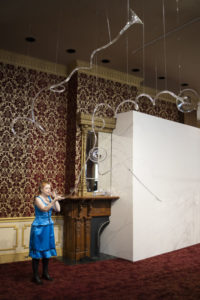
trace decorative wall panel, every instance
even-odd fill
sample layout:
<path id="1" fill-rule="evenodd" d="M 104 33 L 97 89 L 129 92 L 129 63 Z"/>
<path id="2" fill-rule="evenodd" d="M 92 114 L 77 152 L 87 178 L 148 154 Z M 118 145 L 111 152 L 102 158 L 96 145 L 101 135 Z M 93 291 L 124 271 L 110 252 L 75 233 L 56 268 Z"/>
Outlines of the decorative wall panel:
<path id="1" fill-rule="evenodd" d="M 0 263 L 4 263 L 18 261 L 23 261 L 31 258 L 28 256 L 29 252 L 29 244 L 31 224 L 35 217 L 20 217 L 18 218 L 0 218 L 0 237 L 1 235 L 0 244 Z M 62 256 L 63 252 L 63 225 L 64 221 L 63 216 L 53 216 L 55 237 L 56 248 L 58 256 Z"/>
<path id="2" fill-rule="evenodd" d="M 0 251 L 4 251 L 15 250 L 18 246 L 18 227 L 17 229 L 16 225 L 11 225 L 5 224 L 7 225 L 0 225 L 1 244 Z M 9 235 L 9 240 L 8 240 L 7 236 L 8 237 Z"/>

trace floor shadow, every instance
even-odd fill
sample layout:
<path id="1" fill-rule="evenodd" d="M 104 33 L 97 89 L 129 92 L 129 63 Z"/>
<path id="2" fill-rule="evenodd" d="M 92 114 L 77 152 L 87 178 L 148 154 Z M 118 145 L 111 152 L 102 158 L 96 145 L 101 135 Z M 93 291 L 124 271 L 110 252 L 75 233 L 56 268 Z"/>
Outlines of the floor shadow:
<path id="1" fill-rule="evenodd" d="M 69 258 L 63 257 L 56 257 L 56 259 L 63 262 L 68 265 L 72 265 L 83 264 L 99 261 L 107 260 L 116 259 L 117 257 L 101 253 L 97 256 L 89 257 L 85 257 L 83 258 L 78 261 L 70 260 Z"/>

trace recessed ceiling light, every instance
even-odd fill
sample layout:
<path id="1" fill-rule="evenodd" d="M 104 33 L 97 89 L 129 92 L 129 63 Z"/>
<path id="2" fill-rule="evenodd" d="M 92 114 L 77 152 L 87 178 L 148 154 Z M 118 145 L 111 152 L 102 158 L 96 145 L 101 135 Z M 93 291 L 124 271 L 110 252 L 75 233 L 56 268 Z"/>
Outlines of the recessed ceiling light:
<path id="1" fill-rule="evenodd" d="M 162 80 L 166 78 L 164 76 L 160 76 L 159 75 L 158 79 Z"/>
<path id="2" fill-rule="evenodd" d="M 181 86 L 188 86 L 190 84 L 186 83 L 182 83 Z"/>
<path id="3" fill-rule="evenodd" d="M 100 61 L 103 63 L 110 63 L 110 60 L 108 59 L 104 59 Z"/>
<path id="4" fill-rule="evenodd" d="M 66 50 L 66 52 L 71 53 L 75 53 L 77 51 L 74 49 L 70 48 Z"/>
<path id="5" fill-rule="evenodd" d="M 135 72 L 139 72 L 141 70 L 138 68 L 134 68 L 130 71 Z"/>
<path id="6" fill-rule="evenodd" d="M 33 37 L 27 37 L 24 39 L 28 42 L 35 42 L 37 40 Z"/>

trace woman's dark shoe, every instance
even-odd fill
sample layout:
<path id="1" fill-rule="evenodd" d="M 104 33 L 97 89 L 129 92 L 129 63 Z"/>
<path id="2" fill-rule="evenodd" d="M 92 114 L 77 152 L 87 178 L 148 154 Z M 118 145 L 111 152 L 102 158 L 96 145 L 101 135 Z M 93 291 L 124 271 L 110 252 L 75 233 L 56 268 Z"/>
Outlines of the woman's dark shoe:
<path id="1" fill-rule="evenodd" d="M 49 276 L 48 272 L 47 274 L 43 274 L 42 277 L 44 279 L 49 281 L 53 281 L 53 278 Z"/>
<path id="2" fill-rule="evenodd" d="M 40 280 L 39 276 L 35 276 L 37 277 L 33 277 L 32 281 L 37 284 L 40 285 L 44 284 L 43 283 L 41 279 Z"/>

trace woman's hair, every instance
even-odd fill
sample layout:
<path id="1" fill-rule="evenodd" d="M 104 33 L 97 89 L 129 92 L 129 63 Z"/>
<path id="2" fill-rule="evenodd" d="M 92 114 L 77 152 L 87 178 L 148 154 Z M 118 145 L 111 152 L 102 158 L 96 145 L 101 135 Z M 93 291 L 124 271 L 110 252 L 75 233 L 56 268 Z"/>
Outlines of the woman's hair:
<path id="1" fill-rule="evenodd" d="M 39 193 L 41 193 L 41 191 L 44 187 L 46 185 L 51 185 L 50 182 L 46 181 L 48 180 L 42 180 L 44 181 L 40 182 L 39 187 Z"/>

